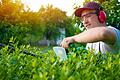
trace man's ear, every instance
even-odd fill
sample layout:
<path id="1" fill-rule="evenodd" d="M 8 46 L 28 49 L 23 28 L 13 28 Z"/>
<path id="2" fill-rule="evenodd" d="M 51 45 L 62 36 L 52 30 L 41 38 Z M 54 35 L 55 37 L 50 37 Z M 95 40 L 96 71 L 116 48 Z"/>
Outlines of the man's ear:
<path id="1" fill-rule="evenodd" d="M 106 15 L 105 11 L 101 10 L 101 12 L 100 10 L 98 14 L 98 18 L 100 22 L 100 23 L 104 23 L 106 20 Z"/>

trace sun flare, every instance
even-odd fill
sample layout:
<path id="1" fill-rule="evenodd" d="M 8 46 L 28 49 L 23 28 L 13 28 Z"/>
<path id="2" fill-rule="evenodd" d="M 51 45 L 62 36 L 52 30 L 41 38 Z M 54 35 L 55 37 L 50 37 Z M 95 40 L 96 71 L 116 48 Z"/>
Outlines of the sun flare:
<path id="1" fill-rule="evenodd" d="M 22 4 L 23 3 L 28 6 L 29 6 L 32 11 L 38 11 L 39 10 L 41 5 L 47 6 L 48 4 L 52 4 L 54 8 L 55 7 L 56 7 L 62 10 L 62 11 L 66 11 L 67 13 L 67 15 L 71 15 L 73 12 L 74 5 L 76 4 L 83 5 L 81 4 L 85 1 L 83 0 L 22 0 Z"/>

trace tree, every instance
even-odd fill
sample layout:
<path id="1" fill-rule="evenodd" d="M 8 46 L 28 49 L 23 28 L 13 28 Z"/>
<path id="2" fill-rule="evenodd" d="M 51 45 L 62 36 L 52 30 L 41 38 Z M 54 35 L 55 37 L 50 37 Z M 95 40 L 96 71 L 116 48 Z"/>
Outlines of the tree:
<path id="1" fill-rule="evenodd" d="M 60 36 L 59 28 L 65 28 L 66 26 L 66 22 L 67 18 L 66 13 L 57 8 L 55 8 L 51 5 L 48 5 L 45 9 L 44 6 L 41 7 L 39 11 L 40 19 L 40 23 L 44 25 L 45 29 L 44 36 L 45 34 L 46 39 L 54 39 L 58 37 L 59 34 Z"/>
<path id="2" fill-rule="evenodd" d="M 19 22 L 20 14 L 24 9 L 24 6 L 21 2 L 16 0 L 16 2 L 13 2 L 13 0 L 1 0 L 0 11 L 0 20 L 6 20 L 7 21 L 15 24 L 18 20 Z"/>
<path id="3" fill-rule="evenodd" d="M 116 0 L 108 0 L 102 3 L 103 7 L 105 10 L 107 14 L 107 25 L 110 25 L 119 29 L 120 31 L 120 3 Z"/>

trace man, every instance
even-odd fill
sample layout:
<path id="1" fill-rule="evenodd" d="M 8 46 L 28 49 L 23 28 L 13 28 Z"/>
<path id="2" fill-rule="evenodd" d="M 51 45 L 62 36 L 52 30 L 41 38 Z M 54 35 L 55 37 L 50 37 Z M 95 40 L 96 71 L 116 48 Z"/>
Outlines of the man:
<path id="1" fill-rule="evenodd" d="M 61 46 L 65 48 L 68 48 L 70 43 L 78 42 L 81 43 L 87 43 L 86 48 L 91 50 L 95 52 L 96 55 L 99 51 L 100 52 L 103 54 L 107 52 L 105 51 L 115 53 L 119 53 L 120 47 L 120 34 L 119 30 L 118 30 L 115 28 L 110 26 L 106 26 L 106 15 L 104 11 L 103 11 L 101 6 L 98 3 L 94 2 L 90 2 L 88 3 L 82 8 L 78 8 L 75 12 L 75 16 L 79 17 L 83 24 L 86 29 L 85 31 L 77 35 L 65 38 L 63 40 L 61 43 Z"/>

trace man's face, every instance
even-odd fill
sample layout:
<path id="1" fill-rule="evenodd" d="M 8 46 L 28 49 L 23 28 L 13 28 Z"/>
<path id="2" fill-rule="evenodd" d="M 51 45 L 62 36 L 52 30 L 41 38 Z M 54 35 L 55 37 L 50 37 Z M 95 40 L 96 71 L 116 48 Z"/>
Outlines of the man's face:
<path id="1" fill-rule="evenodd" d="M 100 23 L 98 19 L 98 17 L 95 10 L 84 10 L 82 13 L 80 18 L 85 28 L 88 29 L 92 28 L 97 27 L 101 24 Z"/>

